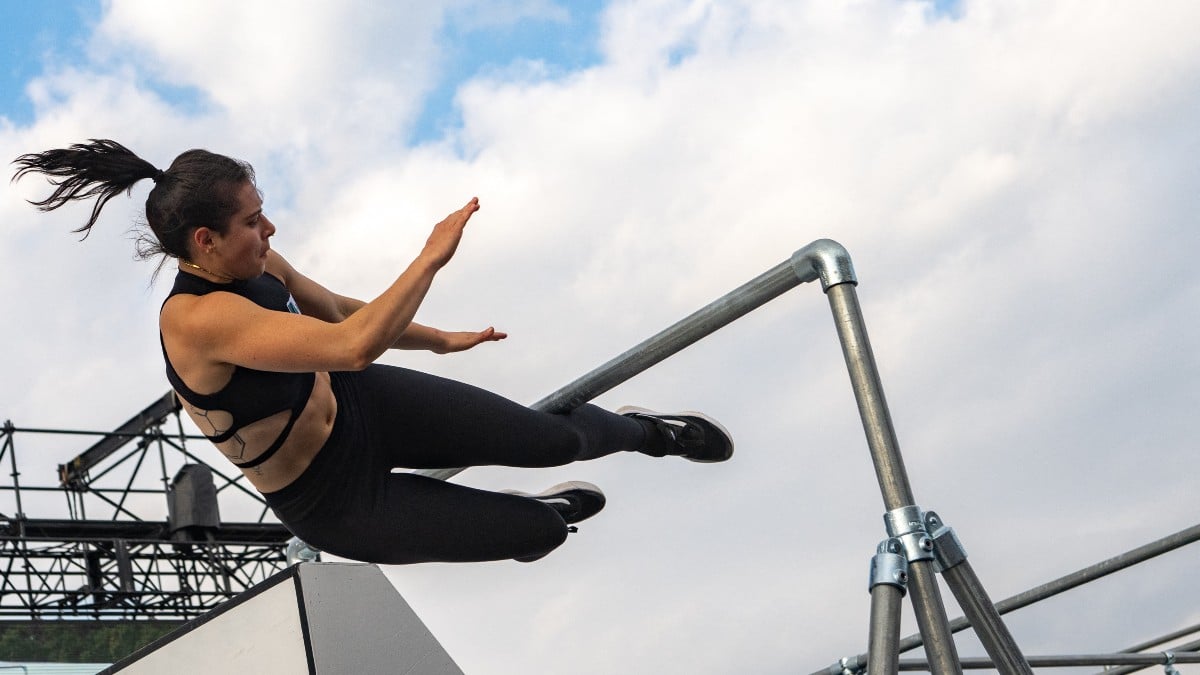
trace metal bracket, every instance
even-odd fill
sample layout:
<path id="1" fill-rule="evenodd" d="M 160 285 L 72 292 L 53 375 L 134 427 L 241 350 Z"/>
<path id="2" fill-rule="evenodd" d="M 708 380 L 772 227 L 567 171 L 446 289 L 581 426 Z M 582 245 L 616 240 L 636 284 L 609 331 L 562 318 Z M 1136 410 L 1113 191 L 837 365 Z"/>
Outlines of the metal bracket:
<path id="1" fill-rule="evenodd" d="M 889 538 L 898 539 L 909 563 L 924 560 L 934 560 L 934 544 L 928 533 L 919 507 L 910 505 L 889 512 L 884 515 L 885 524 Z"/>
<path id="2" fill-rule="evenodd" d="M 869 590 L 873 590 L 877 585 L 884 584 L 894 586 L 900 590 L 902 596 L 906 594 L 908 575 L 908 561 L 901 553 L 903 546 L 899 539 L 890 538 L 883 541 L 878 545 L 876 554 L 871 561 L 869 576 Z"/>
<path id="3" fill-rule="evenodd" d="M 827 669 L 828 675 L 861 675 L 866 669 L 866 664 L 865 660 L 858 656 L 852 657 L 844 657 Z"/>
<path id="4" fill-rule="evenodd" d="M 1176 658 L 1175 653 L 1168 651 L 1164 653 L 1164 675 L 1179 675 L 1179 671 L 1174 666 Z"/>
<path id="5" fill-rule="evenodd" d="M 948 527 L 935 512 L 930 511 L 925 513 L 925 525 L 933 542 L 934 561 L 935 571 L 941 573 L 962 563 L 967 559 L 967 554 L 961 542 L 952 528 Z"/>
<path id="6" fill-rule="evenodd" d="M 844 283 L 858 284 L 851 259 L 846 249 L 838 242 L 828 239 L 819 239 L 794 252 L 791 258 L 791 265 L 798 278 L 805 282 L 819 278 L 824 292 L 832 286 Z"/>
<path id="7" fill-rule="evenodd" d="M 287 541 L 286 554 L 287 562 L 289 567 L 300 563 L 311 562 L 319 562 L 321 552 L 297 537 L 293 537 Z"/>

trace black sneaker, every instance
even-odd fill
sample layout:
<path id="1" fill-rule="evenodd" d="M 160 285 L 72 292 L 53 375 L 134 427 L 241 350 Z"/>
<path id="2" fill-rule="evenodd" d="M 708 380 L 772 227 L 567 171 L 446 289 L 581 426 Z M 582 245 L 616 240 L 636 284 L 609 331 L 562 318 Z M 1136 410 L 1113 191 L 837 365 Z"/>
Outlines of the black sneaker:
<path id="1" fill-rule="evenodd" d="M 658 449 L 653 442 L 644 452 L 655 456 L 672 455 L 680 456 L 695 462 L 709 463 L 726 461 L 733 455 L 734 446 L 731 435 L 719 422 L 705 415 L 695 412 L 685 412 L 666 414 L 632 406 L 626 406 L 616 410 L 617 414 L 648 422 L 658 431 L 665 443 Z"/>
<path id="2" fill-rule="evenodd" d="M 580 522 L 595 515 L 602 510 L 606 503 L 606 497 L 596 485 L 581 481 L 569 481 L 554 486 L 538 494 L 530 494 L 515 490 L 504 490 L 503 493 L 516 495 L 534 499 L 554 508 L 568 525 Z"/>
<path id="3" fill-rule="evenodd" d="M 600 512 L 606 504 L 606 497 L 600 489 L 593 484 L 581 481 L 570 481 L 553 486 L 538 494 L 530 494 L 515 490 L 504 490 L 503 493 L 515 495 L 537 500 L 555 509 L 568 525 L 568 532 L 578 531 L 573 525 Z M 529 563 L 545 557 L 548 553 L 541 553 L 513 558 L 518 562 Z"/>

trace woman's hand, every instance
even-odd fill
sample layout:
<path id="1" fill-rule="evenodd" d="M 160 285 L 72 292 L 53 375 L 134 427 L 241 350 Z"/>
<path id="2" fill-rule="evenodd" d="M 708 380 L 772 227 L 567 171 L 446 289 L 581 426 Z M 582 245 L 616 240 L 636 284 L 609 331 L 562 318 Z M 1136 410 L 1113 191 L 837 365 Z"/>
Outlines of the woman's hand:
<path id="1" fill-rule="evenodd" d="M 475 196 L 464 207 L 450 214 L 435 226 L 427 241 L 421 255 L 427 258 L 435 268 L 441 268 L 452 258 L 462 237 L 465 226 L 472 214 L 479 210 L 479 200 Z"/>
<path id="2" fill-rule="evenodd" d="M 441 354 L 464 351 L 486 342 L 503 340 L 507 337 L 507 333 L 496 331 L 493 326 L 478 332 L 457 332 L 439 331 L 442 343 L 430 350 L 436 353 Z"/>

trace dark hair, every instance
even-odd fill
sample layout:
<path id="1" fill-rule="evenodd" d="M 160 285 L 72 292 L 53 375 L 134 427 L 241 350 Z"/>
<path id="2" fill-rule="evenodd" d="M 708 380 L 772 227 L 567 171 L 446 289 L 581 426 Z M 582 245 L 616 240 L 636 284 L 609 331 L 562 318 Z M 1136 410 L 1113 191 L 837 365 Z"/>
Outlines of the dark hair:
<path id="1" fill-rule="evenodd" d="M 11 180 L 15 181 L 29 173 L 43 173 L 55 187 L 53 193 L 44 200 L 29 202 L 45 212 L 56 209 L 71 201 L 96 197 L 89 220 L 74 232 L 83 232 L 86 239 L 106 203 L 120 192 L 131 193 L 133 186 L 142 179 L 151 178 L 156 184 L 147 197 L 145 207 L 146 221 L 153 235 L 141 234 L 138 238 L 138 256 L 144 259 L 159 255 L 188 259 L 188 237 L 193 230 L 203 226 L 223 234 L 238 207 L 237 190 L 242 183 L 255 183 L 254 170 L 248 163 L 200 149 L 189 150 L 179 155 L 164 172 L 113 140 L 90 139 L 88 143 L 20 156 L 12 163 L 19 167 Z"/>

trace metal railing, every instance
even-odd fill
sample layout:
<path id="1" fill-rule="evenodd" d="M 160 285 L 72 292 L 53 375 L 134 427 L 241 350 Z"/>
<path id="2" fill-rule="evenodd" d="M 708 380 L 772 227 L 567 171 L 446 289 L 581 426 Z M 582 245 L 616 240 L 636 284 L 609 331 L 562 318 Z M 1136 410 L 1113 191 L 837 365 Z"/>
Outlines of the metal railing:
<path id="1" fill-rule="evenodd" d="M 875 675 L 893 674 L 901 670 L 924 670 L 940 675 L 963 672 L 963 668 L 991 668 L 1005 674 L 1032 675 L 1031 663 L 1040 667 L 1094 665 L 1125 666 L 1109 672 L 1131 672 L 1151 665 L 1200 662 L 1200 641 L 1180 644 L 1171 651 L 1147 653 L 1140 650 L 1194 632 L 1191 628 L 1117 654 L 1025 657 L 999 616 L 1200 539 L 1200 526 L 1183 531 L 995 604 L 990 599 L 971 567 L 956 534 L 934 513 L 917 507 L 884 395 L 855 288 L 858 282 L 848 253 L 839 243 L 824 238 L 797 250 L 792 257 L 530 406 L 535 410 L 563 414 L 597 397 L 790 290 L 818 279 L 830 305 L 885 506 L 884 520 L 887 536 L 878 546 L 871 565 L 871 614 L 868 653 L 846 658 L 817 674 L 846 675 L 865 672 Z M 990 658 L 959 658 L 951 635 L 972 626 Z M 920 634 L 899 639 L 901 603 L 906 594 L 911 596 Z M 949 622 L 934 574 L 940 573 L 966 615 Z M 420 470 L 415 473 L 445 480 L 459 474 L 464 468 Z M 899 661 L 899 653 L 924 645 L 927 659 Z M 302 541 L 292 541 L 301 554 L 314 554 Z"/>
<path id="2" fill-rule="evenodd" d="M 825 289 L 837 284 L 856 282 L 849 255 L 841 245 L 831 240 L 822 238 L 795 252 L 790 258 L 611 360 L 533 404 L 532 409 L 546 412 L 561 413 L 567 412 L 589 401 L 657 364 L 799 285 L 820 279 Z M 446 480 L 461 472 L 463 468 L 421 470 L 414 473 Z"/>

